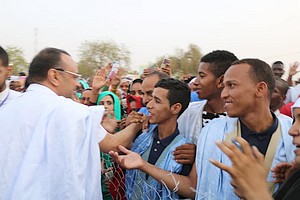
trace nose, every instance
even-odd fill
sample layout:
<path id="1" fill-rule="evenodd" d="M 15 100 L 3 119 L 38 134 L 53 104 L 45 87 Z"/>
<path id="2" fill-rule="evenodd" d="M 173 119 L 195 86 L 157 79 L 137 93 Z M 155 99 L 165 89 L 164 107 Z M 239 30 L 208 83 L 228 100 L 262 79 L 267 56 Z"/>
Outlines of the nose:
<path id="1" fill-rule="evenodd" d="M 147 105 L 150 100 L 151 100 L 149 95 L 145 93 L 143 96 L 143 104 L 146 105 Z"/>
<path id="2" fill-rule="evenodd" d="M 84 105 L 89 105 L 89 99 L 87 97 L 84 101 Z"/>
<path id="3" fill-rule="evenodd" d="M 149 110 L 153 108 L 153 100 L 150 100 L 146 105 L 147 109 Z"/>
<path id="4" fill-rule="evenodd" d="M 222 99 L 226 99 L 228 96 L 228 89 L 227 91 L 226 87 L 224 87 L 221 93 L 221 97 Z"/>
<path id="5" fill-rule="evenodd" d="M 294 137 L 295 136 L 299 136 L 300 134 L 300 129 L 299 131 L 300 128 L 298 123 L 294 123 L 290 129 L 288 133 L 290 133 L 288 134 Z"/>

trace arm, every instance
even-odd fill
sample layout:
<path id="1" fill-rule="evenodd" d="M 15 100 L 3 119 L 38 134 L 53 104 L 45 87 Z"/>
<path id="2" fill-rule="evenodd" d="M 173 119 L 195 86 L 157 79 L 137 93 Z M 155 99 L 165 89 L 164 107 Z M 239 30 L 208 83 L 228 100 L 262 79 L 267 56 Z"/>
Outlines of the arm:
<path id="1" fill-rule="evenodd" d="M 195 198 L 196 186 L 197 178 L 195 164 L 193 167 L 189 175 L 187 176 L 171 173 L 155 166 L 142 159 L 140 155 L 127 149 L 122 146 L 118 146 L 121 152 L 125 153 L 125 155 L 119 155 L 117 152 L 111 151 L 110 154 L 121 166 L 127 169 L 138 169 L 148 174 L 162 184 L 164 184 L 171 190 L 177 191 L 177 193 L 183 196 L 191 198 Z"/>
<path id="2" fill-rule="evenodd" d="M 139 130 L 141 130 L 142 125 L 137 123 L 133 123 L 124 129 L 114 134 L 107 133 L 105 137 L 99 144 L 101 151 L 102 152 L 106 153 L 110 151 L 119 151 L 118 146 L 118 145 L 122 145 L 127 147 L 131 144 Z"/>
<path id="3" fill-rule="evenodd" d="M 272 197 L 268 190 L 268 186 L 266 181 L 267 171 L 264 166 L 264 158 L 263 156 L 256 147 L 251 148 L 247 141 L 239 137 L 235 140 L 242 146 L 243 152 L 236 147 L 233 143 L 227 142 L 217 142 L 217 146 L 227 155 L 232 162 L 232 167 L 228 166 L 215 160 L 210 160 L 215 166 L 229 173 L 232 178 L 231 183 L 234 189 L 235 194 L 242 198 L 249 200 L 254 200 L 258 199 L 263 200 L 271 200 Z"/>

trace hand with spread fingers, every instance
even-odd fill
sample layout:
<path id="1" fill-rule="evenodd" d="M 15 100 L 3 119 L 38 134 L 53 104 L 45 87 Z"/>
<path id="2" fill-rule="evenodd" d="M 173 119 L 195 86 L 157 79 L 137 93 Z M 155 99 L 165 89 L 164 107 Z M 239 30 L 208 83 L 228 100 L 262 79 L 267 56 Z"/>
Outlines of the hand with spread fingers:
<path id="1" fill-rule="evenodd" d="M 234 188 L 234 192 L 241 198 L 244 198 L 248 200 L 256 199 L 265 200 L 271 200 L 272 198 L 268 191 L 268 188 L 266 180 L 267 172 L 266 168 L 264 166 L 264 157 L 259 151 L 256 147 L 250 147 L 249 143 L 241 137 L 237 137 L 236 141 L 241 145 L 242 151 L 234 144 L 229 142 L 216 142 L 217 146 L 227 155 L 232 162 L 232 166 L 228 166 L 218 161 L 214 160 L 210 160 L 210 162 L 219 168 L 229 173 L 232 178 L 231 184 Z"/>
<path id="2" fill-rule="evenodd" d="M 290 163 L 286 162 L 283 162 L 278 164 L 273 168 L 271 170 L 273 173 L 273 178 L 275 178 L 275 183 L 283 183 L 292 173 L 298 169 L 296 163 L 294 162 Z"/>
<path id="3" fill-rule="evenodd" d="M 174 159 L 175 159 L 177 163 L 184 164 L 188 164 L 192 165 L 195 161 L 195 157 L 196 147 L 194 144 L 184 144 L 176 148 L 174 152 L 173 151 Z"/>
<path id="4" fill-rule="evenodd" d="M 106 78 L 106 74 L 107 72 L 106 68 L 102 68 L 98 70 L 95 75 L 93 79 L 92 85 L 92 89 L 99 92 L 99 90 L 105 86 L 107 82 Z"/>
<path id="5" fill-rule="evenodd" d="M 112 151 L 109 152 L 110 156 L 120 165 L 124 168 L 127 169 L 141 169 L 144 165 L 146 161 L 142 159 L 142 158 L 139 154 L 129 150 L 124 147 L 125 146 L 119 145 L 118 148 L 120 151 L 121 152 L 125 154 L 126 155 L 119 155 L 118 152 Z"/>

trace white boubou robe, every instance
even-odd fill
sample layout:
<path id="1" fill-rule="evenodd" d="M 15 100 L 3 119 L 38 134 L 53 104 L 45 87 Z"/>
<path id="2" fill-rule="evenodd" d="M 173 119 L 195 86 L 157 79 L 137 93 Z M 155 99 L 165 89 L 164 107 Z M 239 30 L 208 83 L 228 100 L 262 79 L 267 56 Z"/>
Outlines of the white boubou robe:
<path id="1" fill-rule="evenodd" d="M 100 182 L 101 178 L 100 174 L 101 168 L 98 143 L 105 137 L 106 132 L 100 124 L 104 110 L 103 106 L 88 107 L 75 102 L 70 99 L 59 96 L 47 87 L 37 84 L 31 84 L 25 93 L 0 110 L 0 199 L 21 199 L 36 200 L 47 199 L 51 200 L 66 199 L 85 199 L 90 200 L 95 199 L 102 200 Z"/>

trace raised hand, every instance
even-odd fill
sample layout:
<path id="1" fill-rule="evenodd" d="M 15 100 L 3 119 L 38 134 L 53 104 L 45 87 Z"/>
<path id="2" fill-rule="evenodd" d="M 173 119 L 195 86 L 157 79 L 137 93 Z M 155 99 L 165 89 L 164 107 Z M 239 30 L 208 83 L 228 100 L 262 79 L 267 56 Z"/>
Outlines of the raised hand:
<path id="1" fill-rule="evenodd" d="M 295 75 L 297 72 L 297 71 L 299 64 L 298 62 L 294 62 L 290 67 L 289 74 L 291 76 Z"/>
<path id="2" fill-rule="evenodd" d="M 92 90 L 100 92 L 99 91 L 100 89 L 105 86 L 107 82 L 106 77 L 107 70 L 105 68 L 101 68 L 101 69 L 97 71 L 93 79 L 92 88 Z"/>
<path id="3" fill-rule="evenodd" d="M 184 144 L 176 148 L 174 152 L 173 151 L 174 159 L 175 159 L 177 163 L 184 164 L 191 164 L 191 165 L 195 162 L 195 158 L 196 146 L 193 144 Z"/>
<path id="4" fill-rule="evenodd" d="M 272 198 L 268 191 L 268 187 L 266 181 L 267 171 L 264 166 L 264 157 L 259 151 L 256 147 L 251 148 L 247 141 L 241 138 L 242 137 L 237 137 L 236 140 L 241 146 L 243 150 L 243 152 L 239 149 L 231 142 L 216 142 L 217 146 L 227 155 L 232 162 L 232 166 L 228 166 L 218 161 L 211 159 L 210 162 L 219 168 L 229 173 L 232 178 L 232 184 L 234 188 L 234 192 L 240 197 L 248 200 L 261 199 L 271 200 Z"/>
<path id="5" fill-rule="evenodd" d="M 109 152 L 110 156 L 120 165 L 124 168 L 127 169 L 141 169 L 144 165 L 146 161 L 142 159 L 142 157 L 138 154 L 127 149 L 121 145 L 118 146 L 118 147 L 121 152 L 125 154 L 126 155 L 119 155 L 118 152 L 112 151 Z"/>

